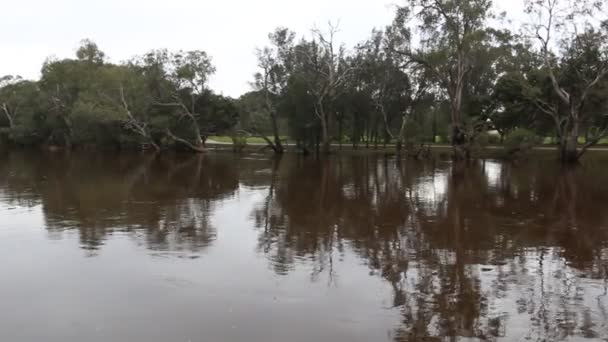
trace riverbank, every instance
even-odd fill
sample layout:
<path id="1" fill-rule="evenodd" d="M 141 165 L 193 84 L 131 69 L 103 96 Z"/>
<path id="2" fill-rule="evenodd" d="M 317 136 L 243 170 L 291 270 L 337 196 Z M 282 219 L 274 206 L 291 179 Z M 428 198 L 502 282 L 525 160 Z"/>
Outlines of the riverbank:
<path id="1" fill-rule="evenodd" d="M 332 154 L 362 155 L 362 154 L 385 155 L 396 155 L 396 146 L 392 144 L 373 146 L 360 145 L 355 147 L 349 144 L 335 144 L 331 144 Z M 511 159 L 506 151 L 504 146 L 498 145 L 491 145 L 474 149 L 473 154 L 474 158 L 481 159 Z M 535 147 L 526 153 L 520 155 L 520 158 L 526 159 L 541 156 L 545 158 L 557 157 L 557 147 L 552 145 L 544 145 Z M 452 152 L 452 146 L 445 144 L 431 144 L 424 147 L 430 153 L 432 157 L 447 158 L 451 158 Z M 272 153 L 272 150 L 263 142 L 248 142 L 248 144 L 242 148 L 241 152 L 246 153 Z M 212 151 L 234 151 L 234 145 L 230 142 L 207 139 L 207 148 Z M 608 145 L 599 145 L 599 146 L 588 149 L 587 154 L 592 155 L 608 156 Z M 294 143 L 283 143 L 287 153 L 295 153 L 299 152 Z"/>
<path id="2" fill-rule="evenodd" d="M 557 160 L 557 147 L 544 145 L 536 147 L 524 153 L 518 154 L 515 158 L 507 153 L 504 146 L 496 145 L 474 148 L 472 154 L 472 159 L 522 160 L 532 159 Z M 0 151 L 22 150 L 43 151 L 53 153 L 85 151 L 90 152 L 119 153 L 154 153 L 152 149 L 144 150 L 134 147 L 125 149 L 107 148 L 102 148 L 91 146 L 82 146 L 69 149 L 52 146 L 29 147 L 0 144 Z M 206 152 L 257 154 L 272 156 L 273 152 L 266 143 L 260 142 L 249 143 L 237 151 L 231 142 L 208 139 L 205 147 Z M 355 147 L 349 144 L 332 144 L 330 154 L 335 155 L 369 155 L 396 156 L 396 146 L 392 144 L 373 146 L 360 145 Z M 436 159 L 447 160 L 452 158 L 452 146 L 444 144 L 424 145 L 422 153 L 418 154 L 420 146 L 416 146 L 416 151 L 408 153 L 404 148 L 401 155 L 405 159 Z M 588 149 L 583 159 L 608 159 L 608 145 L 602 145 Z M 285 152 L 291 154 L 302 154 L 294 143 L 284 143 Z M 169 149 L 171 150 L 163 150 L 162 154 L 193 154 L 191 152 Z M 310 151 L 312 155 L 316 151 Z"/>

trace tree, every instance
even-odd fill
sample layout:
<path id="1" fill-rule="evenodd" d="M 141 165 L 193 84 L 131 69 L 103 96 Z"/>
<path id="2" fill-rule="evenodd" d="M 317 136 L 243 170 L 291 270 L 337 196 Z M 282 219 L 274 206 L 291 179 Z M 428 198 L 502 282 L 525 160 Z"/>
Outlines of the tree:
<path id="1" fill-rule="evenodd" d="M 406 60 L 403 55 L 397 52 L 407 49 L 410 42 L 410 30 L 404 27 L 398 17 L 394 24 L 386 28 L 384 33 L 378 31 L 372 40 L 373 44 L 373 58 L 377 66 L 371 73 L 375 84 L 372 98 L 382 116 L 387 135 L 396 142 L 397 153 L 401 153 L 402 147 L 406 140 L 406 131 L 423 100 L 428 97 L 429 85 L 428 71 L 424 68 Z M 397 125 L 393 128 L 392 121 L 398 117 Z"/>
<path id="2" fill-rule="evenodd" d="M 37 82 L 25 80 L 17 76 L 6 76 L 0 78 L 0 118 L 0 122 L 6 123 L 5 127 L 6 136 L 10 138 L 13 142 L 26 145 L 39 143 L 44 133 L 43 123 L 45 119 L 45 114 L 48 109 L 38 86 Z"/>
<path id="3" fill-rule="evenodd" d="M 451 139 L 456 159 L 469 158 L 469 143 L 472 139 L 473 131 L 467 130 L 463 110 L 464 97 L 471 72 L 477 63 L 478 51 L 487 48 L 487 44 L 491 43 L 487 20 L 493 16 L 491 0 L 408 0 L 409 7 L 400 8 L 397 14 L 397 21 L 403 25 L 407 25 L 412 14 L 419 22 L 419 28 L 422 38 L 418 47 L 410 47 L 404 51 L 399 51 L 412 61 L 424 66 L 447 95 L 450 104 L 451 130 Z"/>
<path id="4" fill-rule="evenodd" d="M 152 51 L 137 60 L 137 64 L 142 67 L 150 78 L 150 84 L 153 88 L 153 93 L 157 100 L 157 105 L 169 109 L 173 119 L 170 127 L 166 128 L 166 133 L 170 138 L 195 152 L 205 152 L 200 122 L 201 110 L 199 103 L 208 93 L 207 84 L 208 79 L 215 71 L 210 59 L 206 52 L 197 50 L 193 51 L 171 53 L 165 50 Z"/>
<path id="5" fill-rule="evenodd" d="M 103 59 L 104 53 L 99 50 L 97 45 L 85 39 L 77 51 L 78 60 L 68 59 L 61 60 L 47 59 L 42 68 L 42 75 L 39 83 L 41 90 L 45 95 L 50 106 L 49 114 L 47 117 L 49 130 L 48 143 L 70 147 L 72 143 L 73 130 L 72 109 L 79 99 L 80 94 L 91 88 L 98 78 L 98 72 L 103 66 Z"/>
<path id="6" fill-rule="evenodd" d="M 180 52 L 172 55 L 173 72 L 170 76 L 175 85 L 175 91 L 173 98 L 178 109 L 177 113 L 179 122 L 183 118 L 188 118 L 190 122 L 192 130 L 192 140 L 195 140 L 193 145 L 188 140 L 177 137 L 168 129 L 167 134 L 177 141 L 183 143 L 198 153 L 204 151 L 203 146 L 203 140 L 201 136 L 201 131 L 198 119 L 199 114 L 197 104 L 200 99 L 205 94 L 208 77 L 215 72 L 210 59 L 204 51 L 189 51 L 184 53 Z"/>
<path id="7" fill-rule="evenodd" d="M 142 69 L 132 64 L 127 64 L 118 66 L 109 66 L 104 69 L 100 76 L 102 82 L 96 92 L 101 105 L 107 105 L 119 114 L 117 119 L 123 129 L 129 133 L 137 136 L 143 144 L 149 144 L 157 153 L 161 150 L 160 145 L 154 137 L 154 131 L 162 131 L 162 127 L 156 127 L 152 124 L 151 111 L 155 103 L 154 98 L 146 85 L 146 80 Z"/>
<path id="8" fill-rule="evenodd" d="M 89 63 L 100 65 L 104 64 L 105 58 L 105 53 L 99 49 L 96 43 L 88 39 L 85 39 L 80 42 L 80 46 L 77 50 L 76 55 L 79 61 L 85 61 Z"/>
<path id="9" fill-rule="evenodd" d="M 255 121 L 251 122 L 252 127 L 255 133 L 263 137 L 276 154 L 282 154 L 284 150 L 280 136 L 277 110 L 278 104 L 286 89 L 292 65 L 293 45 L 295 34 L 286 28 L 277 28 L 273 33 L 269 34 L 269 39 L 272 45 L 257 50 L 256 53 L 258 60 L 258 68 L 261 70 L 255 74 L 255 88 L 263 94 L 265 107 L 271 124 L 273 136 L 273 140 L 270 140 L 257 126 Z"/>
<path id="10" fill-rule="evenodd" d="M 495 72 L 491 97 L 491 101 L 494 105 L 494 110 L 488 113 L 493 128 L 500 134 L 502 140 L 511 132 L 518 128 L 529 128 L 535 125 L 538 132 L 546 133 L 543 120 L 539 120 L 542 116 L 531 100 L 525 95 L 533 83 L 542 86 L 544 77 L 539 73 L 542 63 L 528 42 L 521 39 L 521 36 L 509 35 L 508 47 L 500 60 L 499 72 Z"/>
<path id="11" fill-rule="evenodd" d="M 339 89 L 352 74 L 353 66 L 349 66 L 345 61 L 345 50 L 344 46 L 336 46 L 335 37 L 338 32 L 338 26 L 330 23 L 328 33 L 324 33 L 317 29 L 313 30 L 313 40 L 309 43 L 304 42 L 298 45 L 297 53 L 305 56 L 307 63 L 307 70 L 306 81 L 309 87 L 309 90 L 315 99 L 315 114 L 320 122 L 321 130 L 321 140 L 323 152 L 327 154 L 330 150 L 331 139 L 330 130 L 332 110 L 332 106 L 338 94 Z"/>
<path id="12" fill-rule="evenodd" d="M 0 104 L 2 112 L 8 123 L 9 128 L 13 129 L 15 125 L 16 116 L 20 113 L 20 107 L 22 106 L 25 99 L 20 95 L 20 89 L 25 83 L 20 77 L 16 77 L 9 75 L 0 78 Z"/>
<path id="13" fill-rule="evenodd" d="M 320 126 L 318 118 L 315 113 L 315 99 L 309 90 L 309 84 L 306 79 L 307 75 L 305 68 L 306 64 L 302 55 L 296 54 L 296 60 L 294 73 L 290 76 L 285 94 L 280 106 L 281 112 L 286 113 L 289 134 L 296 142 L 297 148 L 305 154 L 309 153 L 319 139 Z"/>
<path id="14" fill-rule="evenodd" d="M 608 134 L 608 121 L 605 110 L 601 114 L 602 118 L 593 115 L 591 98 L 597 90 L 604 86 L 607 81 L 608 71 L 608 21 L 602 21 L 598 24 L 597 15 L 601 12 L 603 1 L 579 1 L 575 3 L 563 0 L 527 0 L 525 11 L 533 16 L 534 20 L 529 27 L 539 44 L 539 52 L 542 57 L 543 63 L 558 101 L 552 103 L 539 96 L 534 96 L 534 102 L 538 108 L 552 119 L 555 125 L 561 160 L 567 163 L 577 162 L 588 148 L 596 144 L 600 139 Z M 595 132 L 579 151 L 578 147 L 578 139 L 584 125 Z M 562 48 L 556 50 L 556 45 Z"/>

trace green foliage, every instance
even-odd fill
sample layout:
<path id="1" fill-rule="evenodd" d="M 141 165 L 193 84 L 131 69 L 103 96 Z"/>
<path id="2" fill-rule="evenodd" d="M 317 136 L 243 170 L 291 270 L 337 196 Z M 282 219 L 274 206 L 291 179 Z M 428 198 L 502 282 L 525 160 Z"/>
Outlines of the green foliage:
<path id="1" fill-rule="evenodd" d="M 247 146 L 248 138 L 248 134 L 244 131 L 240 129 L 237 128 L 232 131 L 230 135 L 230 139 L 233 145 L 233 150 L 236 152 L 240 152 Z"/>
<path id="2" fill-rule="evenodd" d="M 506 138 L 504 143 L 504 147 L 507 153 L 510 154 L 525 152 L 542 143 L 542 138 L 529 129 L 521 128 L 517 128 L 510 133 Z"/>
<path id="3" fill-rule="evenodd" d="M 119 113 L 110 109 L 111 108 L 97 106 L 90 102 L 78 101 L 74 106 L 72 110 L 71 117 L 73 128 L 72 138 L 71 142 L 76 145 L 83 146 L 101 146 L 106 147 L 119 145 L 121 136 L 121 130 L 119 122 Z"/>
<path id="4" fill-rule="evenodd" d="M 589 18 L 592 2 L 585 0 L 570 9 L 566 1 L 528 1 L 528 12 L 546 19 L 547 4 L 557 6 L 559 15 L 549 22 L 529 25 L 538 29 L 540 41 L 521 36 L 504 28 L 491 0 L 450 1 L 408 0 L 398 8 L 393 21 L 383 28 L 375 28 L 367 39 L 350 50 L 333 39 L 339 28 L 330 26 L 329 34 L 314 30 L 312 38 L 297 39 L 296 34 L 283 26 L 268 34 L 268 44 L 256 51 L 258 70 L 253 76 L 252 90 L 236 100 L 216 94 L 208 88 L 208 81 L 215 71 L 211 57 L 203 50 L 179 51 L 153 50 L 122 63 L 113 63 L 93 41 L 83 39 L 74 58 L 45 60 L 39 81 L 28 81 L 10 76 L 0 78 L 0 129 L 4 138 L 15 144 L 28 145 L 54 144 L 78 147 L 85 146 L 128 148 L 151 145 L 159 149 L 175 146 L 200 151 L 206 136 L 228 135 L 237 148 L 247 142 L 279 144 L 288 137 L 304 150 L 334 142 L 373 145 L 387 143 L 417 144 L 429 142 L 445 143 L 476 148 L 501 143 L 501 137 L 507 137 L 506 149 L 512 151 L 525 150 L 539 142 L 537 137 L 542 136 L 562 147 L 572 140 L 591 146 L 608 134 L 608 24 L 578 19 Z M 586 23 L 574 32 L 566 32 L 580 22 Z"/>
<path id="5" fill-rule="evenodd" d="M 482 132 L 476 136 L 474 143 L 478 146 L 482 148 L 489 146 L 491 143 L 491 135 L 487 132 Z"/>
<path id="6" fill-rule="evenodd" d="M 265 104 L 264 95 L 263 91 L 253 91 L 242 95 L 238 100 L 237 104 L 240 115 L 240 125 L 249 130 L 255 130 L 268 135 L 272 134 L 272 126 L 271 117 L 267 107 Z"/>
<path id="7" fill-rule="evenodd" d="M 76 59 L 53 60 L 49 59 L 43 64 L 41 80 L 34 82 L 8 76 L 0 79 L 0 103 L 3 109 L 0 119 L 0 126 L 13 143 L 24 145 L 47 144 L 69 145 L 77 147 L 136 147 L 142 144 L 159 144 L 163 142 L 168 129 L 194 142 L 201 135 L 230 130 L 238 120 L 239 111 L 234 100 L 213 93 L 205 87 L 208 78 L 215 70 L 210 59 L 204 51 L 170 52 L 163 50 L 154 51 L 127 63 L 117 64 L 107 63 L 105 55 L 93 41 L 83 40 L 76 53 Z M 185 120 L 186 115 L 195 121 Z"/>

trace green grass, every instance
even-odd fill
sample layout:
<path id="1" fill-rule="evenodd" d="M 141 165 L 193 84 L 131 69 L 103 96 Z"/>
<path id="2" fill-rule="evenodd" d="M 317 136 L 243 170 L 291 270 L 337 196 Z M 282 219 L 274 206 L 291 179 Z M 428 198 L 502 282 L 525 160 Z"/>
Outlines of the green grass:
<path id="1" fill-rule="evenodd" d="M 229 136 L 209 136 L 208 139 L 214 141 L 224 143 L 231 143 L 233 142 L 231 137 Z M 265 144 L 266 142 L 263 138 L 257 137 L 248 137 L 246 142 L 253 144 Z M 280 138 L 283 140 L 281 141 L 288 142 L 293 142 L 288 137 L 284 136 Z"/>
<path id="2" fill-rule="evenodd" d="M 232 141 L 231 137 L 227 136 L 209 136 L 208 139 L 213 141 L 225 143 L 232 143 Z"/>
<path id="3" fill-rule="evenodd" d="M 232 143 L 232 140 L 230 136 L 209 136 L 209 140 L 224 143 Z M 266 142 L 263 138 L 257 137 L 248 137 L 246 142 L 253 144 L 265 144 Z M 553 145 L 554 143 L 552 138 L 544 138 L 542 145 Z M 283 142 L 291 143 L 295 142 L 287 136 L 282 136 L 281 138 Z M 608 145 L 608 138 L 603 138 L 597 145 Z M 438 141 L 433 145 L 443 145 L 447 143 L 442 143 L 440 138 L 435 141 Z M 346 138 L 343 142 L 344 146 L 350 143 Z M 579 138 L 579 143 L 584 144 L 584 138 Z M 365 145 L 365 142 L 361 142 L 360 145 Z M 383 145 L 382 143 L 378 145 Z"/>
<path id="4" fill-rule="evenodd" d="M 554 140 L 556 139 L 547 137 L 543 141 L 543 145 L 556 145 Z M 608 145 L 608 138 L 602 138 L 598 143 L 598 145 Z M 583 137 L 579 137 L 578 142 L 580 145 L 585 144 L 585 138 Z"/>

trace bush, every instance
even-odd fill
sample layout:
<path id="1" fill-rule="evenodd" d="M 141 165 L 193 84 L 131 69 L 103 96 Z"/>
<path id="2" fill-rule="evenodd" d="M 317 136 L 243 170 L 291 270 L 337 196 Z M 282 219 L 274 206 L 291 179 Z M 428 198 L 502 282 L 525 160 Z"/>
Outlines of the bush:
<path id="1" fill-rule="evenodd" d="M 470 152 L 472 156 L 476 157 L 480 157 L 485 148 L 492 143 L 492 135 L 487 132 L 482 132 L 477 134 L 471 144 L 470 148 Z"/>
<path id="2" fill-rule="evenodd" d="M 500 135 L 494 134 L 488 134 L 488 143 L 491 145 L 500 145 L 501 143 L 501 139 Z"/>
<path id="3" fill-rule="evenodd" d="M 475 145 L 482 148 L 487 146 L 490 144 L 491 136 L 490 134 L 486 132 L 481 132 L 483 133 L 480 133 L 475 137 L 474 144 Z"/>
<path id="4" fill-rule="evenodd" d="M 240 130 L 235 130 L 231 133 L 230 137 L 232 141 L 233 145 L 233 150 L 236 152 L 241 152 L 247 145 L 248 134 L 247 133 Z"/>
<path id="5" fill-rule="evenodd" d="M 542 138 L 537 135 L 533 132 L 527 129 L 521 128 L 516 129 L 507 136 L 505 142 L 505 149 L 508 154 L 512 154 L 522 152 L 526 152 L 534 147 L 538 145 L 542 142 Z"/>

